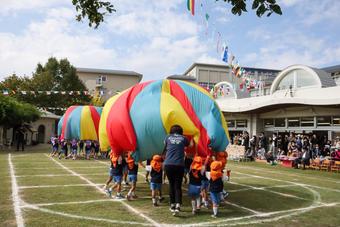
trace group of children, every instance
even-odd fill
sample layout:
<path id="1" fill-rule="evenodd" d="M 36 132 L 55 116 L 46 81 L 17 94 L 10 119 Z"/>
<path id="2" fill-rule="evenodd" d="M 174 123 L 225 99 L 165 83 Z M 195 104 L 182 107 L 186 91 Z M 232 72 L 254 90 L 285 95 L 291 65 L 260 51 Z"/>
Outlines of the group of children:
<path id="1" fill-rule="evenodd" d="M 66 159 L 72 158 L 74 160 L 82 156 L 89 160 L 91 155 L 96 159 L 99 157 L 100 148 L 99 143 L 98 141 L 84 140 L 86 141 L 73 139 L 71 140 L 61 139 L 56 136 L 52 136 L 51 139 L 51 147 L 52 145 L 51 157 L 58 156 L 59 159 L 61 159 L 63 155 L 65 159 Z M 70 151 L 69 153 L 69 149 L 70 147 Z"/>
<path id="2" fill-rule="evenodd" d="M 229 195 L 224 189 L 223 181 L 229 180 L 230 172 L 228 170 L 226 175 L 224 172 L 227 160 L 227 153 L 223 152 L 218 152 L 213 156 L 204 158 L 197 155 L 193 155 L 187 154 L 185 161 L 185 181 L 188 181 L 188 196 L 191 198 L 192 212 L 194 214 L 198 213 L 202 205 L 207 208 L 209 207 L 209 201 L 208 196 L 210 193 L 210 199 L 212 203 L 212 208 L 213 212 L 212 217 L 217 217 L 219 204 Z M 138 165 L 143 166 L 146 170 L 146 180 L 150 185 L 153 206 L 159 206 L 159 203 L 163 200 L 162 193 L 162 185 L 165 179 L 165 175 L 163 169 L 163 158 L 159 155 L 154 155 L 152 159 L 147 160 L 145 167 L 142 162 L 136 163 L 129 151 L 127 154 L 117 156 L 112 153 L 110 155 L 111 166 L 109 172 L 109 177 L 105 185 L 104 189 L 110 198 L 114 189 L 116 192 L 115 198 L 120 199 L 124 198 L 121 193 L 122 189 L 122 182 L 125 175 L 127 177 L 130 183 L 130 188 L 126 196 L 127 201 L 128 200 L 136 199 L 136 186 L 138 171 Z M 112 180 L 114 184 L 111 185 Z"/>

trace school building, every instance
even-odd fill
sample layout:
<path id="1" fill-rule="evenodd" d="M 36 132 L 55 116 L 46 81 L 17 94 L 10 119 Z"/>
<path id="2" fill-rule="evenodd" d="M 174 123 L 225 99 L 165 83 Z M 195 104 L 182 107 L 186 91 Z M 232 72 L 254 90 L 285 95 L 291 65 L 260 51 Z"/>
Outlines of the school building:
<path id="1" fill-rule="evenodd" d="M 188 76 L 197 80 L 195 82 L 205 87 L 228 87 L 228 92 L 216 98 L 216 101 L 226 118 L 229 130 L 231 134 L 246 131 L 253 135 L 258 135 L 261 131 L 268 135 L 275 133 L 294 131 L 298 133 L 307 132 L 312 132 L 318 135 L 327 135 L 330 140 L 340 135 L 340 65 L 319 69 L 303 65 L 293 65 L 281 70 L 273 70 L 250 68 L 256 76 L 255 80 L 261 81 L 265 80 L 265 86 L 248 90 L 240 89 L 238 85 L 241 79 L 232 75 L 229 67 L 224 65 L 200 64 L 195 63 L 185 72 L 184 77 Z"/>

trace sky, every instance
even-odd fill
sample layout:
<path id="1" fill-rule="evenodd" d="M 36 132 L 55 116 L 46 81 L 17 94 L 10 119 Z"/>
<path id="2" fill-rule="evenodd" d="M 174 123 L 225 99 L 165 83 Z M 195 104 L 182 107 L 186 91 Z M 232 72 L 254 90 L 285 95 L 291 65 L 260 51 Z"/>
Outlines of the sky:
<path id="1" fill-rule="evenodd" d="M 81 23 L 75 20 L 76 11 L 70 0 L 0 0 L 1 5 L 0 18 L 0 80 L 13 73 L 30 76 L 38 63 L 45 63 L 49 57 L 66 58 L 76 67 L 126 70 L 131 70 L 143 74 L 143 80 L 157 79 L 174 74 L 183 74 L 187 68 L 195 62 L 224 64 L 217 50 L 218 43 L 226 44 L 241 66 L 281 69 L 293 64 L 304 64 L 315 67 L 323 67 L 340 64 L 340 0 L 278 0 L 283 12 L 283 16 L 275 15 L 259 18 L 249 7 L 248 12 L 240 16 L 230 14 L 230 6 L 221 1 L 209 0 L 196 0 L 196 13 L 193 17 L 186 8 L 186 0 L 111 0 L 117 12 L 106 17 L 104 23 L 97 29 L 90 28 L 86 20 Z M 204 19 L 207 12 L 209 16 L 208 25 Z"/>

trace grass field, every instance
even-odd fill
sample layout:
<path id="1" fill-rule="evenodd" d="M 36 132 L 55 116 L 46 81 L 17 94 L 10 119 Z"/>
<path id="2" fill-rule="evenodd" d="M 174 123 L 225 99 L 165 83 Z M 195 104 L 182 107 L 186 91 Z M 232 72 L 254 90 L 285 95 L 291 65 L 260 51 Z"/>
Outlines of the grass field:
<path id="1" fill-rule="evenodd" d="M 203 209 L 198 215 L 192 215 L 190 201 L 186 193 L 184 184 L 184 201 L 183 210 L 178 217 L 173 217 L 168 209 L 168 196 L 159 208 L 151 206 L 151 200 L 149 187 L 144 181 L 144 169 L 140 168 L 140 173 L 137 186 L 138 200 L 132 201 L 108 199 L 101 189 L 107 177 L 108 167 L 108 161 L 66 160 L 53 159 L 47 156 L 47 149 L 27 153 L 11 152 L 0 152 L 0 220 L 1 226 L 36 226 L 163 226 L 177 225 L 192 226 L 244 225 L 249 226 L 340 226 L 340 173 L 318 172 L 310 170 L 299 170 L 289 169 L 278 166 L 271 166 L 261 163 L 238 163 L 228 162 L 228 168 L 232 170 L 231 181 L 225 184 L 225 188 L 230 192 L 227 202 L 220 210 L 219 216 L 216 220 L 210 217 L 211 209 Z M 163 185 L 163 193 L 167 196 L 167 185 Z"/>

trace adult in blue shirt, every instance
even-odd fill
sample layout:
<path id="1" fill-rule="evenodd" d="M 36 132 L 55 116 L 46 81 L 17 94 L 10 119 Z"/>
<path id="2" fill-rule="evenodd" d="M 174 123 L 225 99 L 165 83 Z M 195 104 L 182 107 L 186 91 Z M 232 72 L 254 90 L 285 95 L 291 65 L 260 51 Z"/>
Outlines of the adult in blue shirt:
<path id="1" fill-rule="evenodd" d="M 185 167 L 184 161 L 185 155 L 184 151 L 185 147 L 189 146 L 189 142 L 187 138 L 183 134 L 183 130 L 181 126 L 177 125 L 173 125 L 170 130 L 170 134 L 166 137 L 164 142 L 165 144 L 164 150 L 165 154 L 164 168 L 169 182 L 169 193 L 171 206 L 170 209 L 171 212 L 176 213 L 180 211 L 180 206 L 182 203 L 182 183 L 184 172 L 184 165 Z"/>

